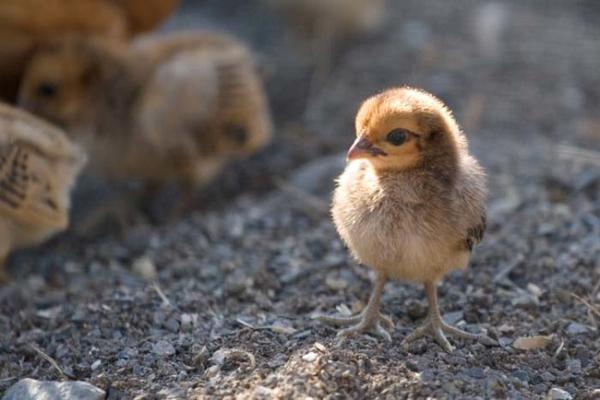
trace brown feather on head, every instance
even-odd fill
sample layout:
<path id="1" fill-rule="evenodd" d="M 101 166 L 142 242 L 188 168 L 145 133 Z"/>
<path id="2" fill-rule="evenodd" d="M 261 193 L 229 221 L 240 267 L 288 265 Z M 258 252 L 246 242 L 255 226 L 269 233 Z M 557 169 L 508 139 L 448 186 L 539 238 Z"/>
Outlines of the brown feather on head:
<path id="1" fill-rule="evenodd" d="M 451 163 L 456 161 L 458 152 L 464 149 L 466 145 L 465 138 L 449 110 L 439 99 L 428 93 L 417 89 L 403 87 L 391 89 L 367 99 L 361 106 L 356 117 L 356 128 L 357 138 L 348 153 L 348 159 L 366 159 L 378 170 L 400 170 L 426 166 L 434 159 L 438 162 L 445 162 Z"/>
<path id="2" fill-rule="evenodd" d="M 31 59 L 26 69 L 20 88 L 18 101 L 20 106 L 65 128 L 85 118 L 90 118 L 88 113 L 95 108 L 92 106 L 94 92 L 109 74 L 118 75 L 113 70 L 120 64 L 113 62 L 120 57 L 119 46 L 101 38 L 83 38 L 75 36 L 65 36 L 44 44 Z"/>

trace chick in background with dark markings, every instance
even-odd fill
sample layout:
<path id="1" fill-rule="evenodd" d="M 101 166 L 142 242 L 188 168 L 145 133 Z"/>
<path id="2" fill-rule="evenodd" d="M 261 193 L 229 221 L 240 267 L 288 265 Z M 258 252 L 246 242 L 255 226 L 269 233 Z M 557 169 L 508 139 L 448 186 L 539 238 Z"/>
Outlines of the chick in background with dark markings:
<path id="1" fill-rule="evenodd" d="M 9 280 L 3 268 L 6 257 L 11 251 L 40 243 L 52 235 L 65 229 L 69 224 L 70 193 L 78 174 L 85 162 L 85 156 L 82 150 L 71 142 L 61 130 L 29 114 L 6 105 L 0 104 L 0 282 Z"/>
<path id="2" fill-rule="evenodd" d="M 257 73 L 252 53 L 246 46 L 230 36 L 204 32 L 190 32 L 163 36 L 144 37 L 128 46 L 107 40 L 74 37 L 61 40 L 36 55 L 28 66 L 19 95 L 19 104 L 31 111 L 62 126 L 75 141 L 83 144 L 90 154 L 90 167 L 92 171 L 112 181 L 139 180 L 152 190 L 170 182 L 178 182 L 190 198 L 195 190 L 209 182 L 230 159 L 247 157 L 262 148 L 271 139 L 272 127 L 271 118 L 262 82 Z"/>
<path id="3" fill-rule="evenodd" d="M 467 141 L 448 108 L 438 99 L 427 92 L 410 88 L 394 88 L 367 99 L 359 109 L 355 122 L 357 138 L 348 153 L 348 166 L 339 178 L 332 205 L 332 215 L 337 230 L 355 258 L 361 263 L 374 269 L 377 277 L 369 302 L 361 314 L 350 318 L 319 316 L 322 321 L 340 325 L 352 325 L 338 333 L 339 338 L 368 331 L 391 341 L 389 330 L 395 327 L 391 320 L 379 312 L 380 299 L 386 281 L 391 278 L 423 284 L 429 303 L 428 315 L 423 325 L 406 338 L 406 343 L 424 335 L 430 335 L 447 351 L 454 349 L 445 335 L 471 339 L 490 339 L 485 336 L 465 332 L 445 323 L 439 311 L 436 284 L 451 270 L 466 268 L 474 245 L 482 240 L 485 227 L 485 215 L 486 181 L 484 171 L 469 153 Z"/>
<path id="4" fill-rule="evenodd" d="M 115 40 L 125 40 L 137 34 L 154 29 L 170 15 L 179 4 L 180 0 L 1 0 L 0 5 L 0 98 L 10 102 L 15 101 L 22 73 L 28 61 L 38 48 L 48 41 L 64 35 L 74 34 L 100 36 Z"/>

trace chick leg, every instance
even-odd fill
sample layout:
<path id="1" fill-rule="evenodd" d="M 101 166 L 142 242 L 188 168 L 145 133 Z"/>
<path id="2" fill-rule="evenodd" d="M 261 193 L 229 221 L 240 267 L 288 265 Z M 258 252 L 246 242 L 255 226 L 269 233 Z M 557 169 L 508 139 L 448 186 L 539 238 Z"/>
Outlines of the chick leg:
<path id="1" fill-rule="evenodd" d="M 425 283 L 425 290 L 428 298 L 429 306 L 428 314 L 423 325 L 419 327 L 405 339 L 405 344 L 426 335 L 431 335 L 442 348 L 448 352 L 452 352 L 454 348 L 449 342 L 445 334 L 447 334 L 463 338 L 476 340 L 481 338 L 481 335 L 469 333 L 449 325 L 444 322 L 438 308 L 438 304 L 437 289 L 434 283 L 430 282 Z"/>
<path id="2" fill-rule="evenodd" d="M 358 316 L 348 317 L 319 316 L 316 318 L 328 324 L 341 325 L 351 325 L 351 326 L 338 332 L 337 337 L 341 340 L 349 336 L 353 336 L 362 333 L 370 333 L 383 338 L 391 343 L 391 334 L 385 329 L 392 330 L 394 325 L 390 318 L 381 314 L 379 308 L 382 292 L 386 282 L 387 278 L 384 274 L 378 274 L 373 290 L 368 303 L 364 310 Z"/>

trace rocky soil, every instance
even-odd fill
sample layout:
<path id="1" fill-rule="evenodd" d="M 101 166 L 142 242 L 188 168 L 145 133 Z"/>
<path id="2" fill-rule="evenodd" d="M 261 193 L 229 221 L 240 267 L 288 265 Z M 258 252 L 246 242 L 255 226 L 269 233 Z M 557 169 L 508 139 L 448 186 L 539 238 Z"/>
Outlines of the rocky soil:
<path id="1" fill-rule="evenodd" d="M 187 3 L 166 29 L 195 26 L 228 29 L 249 40 L 260 54 L 278 127 L 274 145 L 251 160 L 233 166 L 206 192 L 203 207 L 174 225 L 137 225 L 123 238 L 115 233 L 84 239 L 65 234 L 42 248 L 17 254 L 10 261 L 9 271 L 16 281 L 0 289 L 0 395 L 21 378 L 86 381 L 105 391 L 108 399 L 247 398 L 431 398 L 600 399 L 600 78 L 600 11 L 593 1 L 554 2 L 528 1 L 493 3 L 470 0 L 392 1 L 389 23 L 381 33 L 357 43 L 339 56 L 328 80 L 307 101 L 308 62 L 287 45 L 279 22 L 254 0 L 246 2 L 209 0 Z M 472 150 L 488 171 L 491 189 L 488 231 L 467 272 L 449 274 L 440 287 L 441 307 L 447 321 L 473 332 L 485 332 L 498 341 L 498 346 L 458 341 L 456 351 L 448 354 L 428 338 L 403 347 L 402 339 L 418 325 L 427 308 L 422 288 L 399 282 L 387 284 L 382 309 L 396 321 L 392 345 L 366 335 L 336 346 L 335 330 L 310 318 L 316 312 L 357 312 L 366 302 L 370 288 L 370 272 L 351 261 L 328 217 L 328 204 L 334 176 L 343 168 L 343 150 L 353 141 L 353 115 L 362 98 L 386 87 L 404 84 L 424 87 L 444 98 L 466 130 Z"/>

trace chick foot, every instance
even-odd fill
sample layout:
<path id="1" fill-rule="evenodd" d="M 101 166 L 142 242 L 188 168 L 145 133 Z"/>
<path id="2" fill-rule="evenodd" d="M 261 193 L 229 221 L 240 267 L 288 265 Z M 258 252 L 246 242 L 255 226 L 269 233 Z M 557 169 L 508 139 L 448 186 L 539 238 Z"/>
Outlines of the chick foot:
<path id="1" fill-rule="evenodd" d="M 390 318 L 381 314 L 379 310 L 381 295 L 387 279 L 384 275 L 378 274 L 369 302 L 365 308 L 360 314 L 350 317 L 337 317 L 322 315 L 315 318 L 329 324 L 347 326 L 351 326 L 338 332 L 337 336 L 338 343 L 342 342 L 346 337 L 353 336 L 363 333 L 369 333 L 381 337 L 389 342 L 393 341 L 388 331 L 393 329 L 394 325 Z"/>
<path id="2" fill-rule="evenodd" d="M 454 327 L 447 324 L 439 317 L 428 317 L 427 320 L 407 337 L 405 338 L 404 342 L 408 343 L 427 335 L 431 335 L 434 339 L 445 351 L 450 352 L 454 351 L 454 346 L 452 346 L 446 337 L 446 334 L 462 338 L 476 340 L 480 339 L 480 335 L 469 333 Z"/>
<path id="3" fill-rule="evenodd" d="M 349 317 L 336 317 L 324 315 L 317 316 L 317 319 L 328 324 L 343 326 L 349 326 L 348 328 L 340 330 L 336 336 L 341 342 L 347 337 L 368 333 L 380 337 L 389 342 L 393 341 L 388 331 L 394 329 L 394 324 L 390 318 L 382 314 L 378 311 L 374 312 L 369 312 L 367 307 L 363 312 L 355 316 Z"/>
<path id="4" fill-rule="evenodd" d="M 446 334 L 462 338 L 474 340 L 479 340 L 487 337 L 484 335 L 472 334 L 449 325 L 443 321 L 439 311 L 437 297 L 437 290 L 434 283 L 426 283 L 425 286 L 429 302 L 429 311 L 425 321 L 421 326 L 415 329 L 409 336 L 405 338 L 404 343 L 406 344 L 424 336 L 429 335 L 447 352 L 451 352 L 455 349 L 446 338 Z"/>

